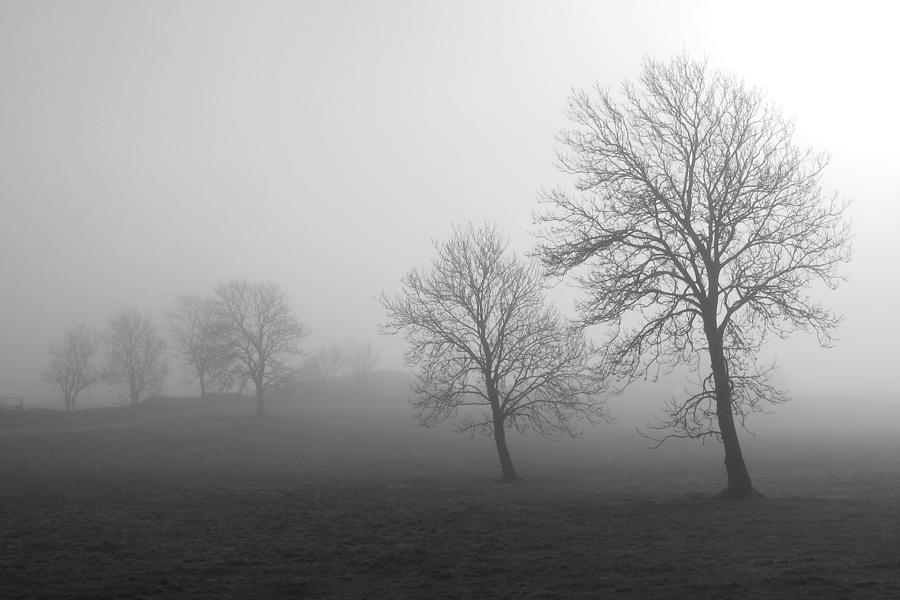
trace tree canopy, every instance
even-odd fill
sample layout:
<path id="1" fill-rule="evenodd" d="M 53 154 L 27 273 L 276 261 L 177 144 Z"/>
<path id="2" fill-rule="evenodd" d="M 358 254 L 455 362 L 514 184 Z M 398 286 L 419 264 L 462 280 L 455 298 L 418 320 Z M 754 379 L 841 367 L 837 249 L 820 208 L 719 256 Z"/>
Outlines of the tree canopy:
<path id="1" fill-rule="evenodd" d="M 575 193 L 559 189 L 546 192 L 537 220 L 543 227 L 539 251 L 548 274 L 563 275 L 574 271 L 587 296 L 579 305 L 582 325 L 609 325 L 604 364 L 607 373 L 625 384 L 682 366 L 710 368 L 696 392 L 671 403 L 664 425 L 673 435 L 691 437 L 720 436 L 725 446 L 730 496 L 753 494 L 733 423 L 769 401 L 780 402 L 786 397 L 767 379 L 771 366 L 760 362 L 759 350 L 769 335 L 784 337 L 797 330 L 816 332 L 820 343 L 827 345 L 840 318 L 814 298 L 809 291 L 817 280 L 834 289 L 841 280 L 837 267 L 850 258 L 849 225 L 844 216 L 845 203 L 823 193 L 820 181 L 828 156 L 794 144 L 794 126 L 760 91 L 683 54 L 669 63 L 646 60 L 638 84 L 624 83 L 620 101 L 604 88 L 572 93 L 567 113 L 574 126 L 560 133 L 560 170 L 576 177 Z"/>
<path id="2" fill-rule="evenodd" d="M 419 368 L 413 403 L 420 421 L 429 426 L 454 417 L 463 410 L 460 430 L 492 434 L 498 449 L 504 479 L 516 479 L 504 435 L 507 426 L 522 431 L 532 430 L 551 437 L 574 433 L 573 421 L 581 416 L 595 421 L 606 417 L 596 395 L 602 387 L 591 369 L 595 353 L 577 330 L 571 329 L 545 299 L 543 279 L 538 269 L 508 251 L 506 242 L 492 226 L 456 229 L 448 241 L 435 244 L 436 256 L 427 270 L 412 269 L 402 280 L 402 291 L 393 298 L 383 295 L 381 301 L 389 316 L 384 331 L 403 334 L 408 342 L 407 361 Z"/>
<path id="3" fill-rule="evenodd" d="M 111 384 L 124 388 L 132 404 L 136 404 L 149 395 L 161 393 L 168 371 L 165 354 L 166 346 L 165 341 L 157 331 L 150 315 L 141 313 L 136 307 L 121 309 L 110 320 L 107 341 L 108 361 L 104 378 Z"/>
<path id="4" fill-rule="evenodd" d="M 82 323 L 65 332 L 61 344 L 50 347 L 51 359 L 44 372 L 44 380 L 56 386 L 62 394 L 65 410 L 74 410 L 79 393 L 100 380 L 100 371 L 95 367 L 93 360 L 100 346 L 100 339 L 86 324 Z"/>
<path id="5" fill-rule="evenodd" d="M 265 397 L 266 393 L 295 379 L 298 368 L 292 360 L 302 354 L 300 343 L 309 333 L 308 329 L 298 320 L 290 306 L 287 294 L 281 287 L 273 283 L 234 279 L 217 285 L 215 290 L 216 300 L 215 312 L 221 325 L 219 344 L 234 375 L 239 379 L 252 381 L 256 392 L 258 416 L 265 416 Z"/>

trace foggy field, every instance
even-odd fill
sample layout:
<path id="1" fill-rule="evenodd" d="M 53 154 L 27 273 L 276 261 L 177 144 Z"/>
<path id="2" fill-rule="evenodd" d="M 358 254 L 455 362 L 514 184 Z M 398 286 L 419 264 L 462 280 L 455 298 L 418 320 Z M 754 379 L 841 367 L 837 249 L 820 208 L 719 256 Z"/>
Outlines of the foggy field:
<path id="1" fill-rule="evenodd" d="M 900 201 L 897 109 L 900 3 L 547 0 L 336 2 L 179 1 L 158 2 L 1 0 L 0 5 L 0 278 L 4 291 L 0 316 L 0 600 L 11 598 L 504 598 L 900 598 L 900 391 L 897 386 Z M 654 451 L 648 433 L 673 438 Z"/>
<path id="2" fill-rule="evenodd" d="M 151 400 L 137 407 L 65 413 L 34 411 L 0 413 L 0 540 L 0 598 L 121 597 L 308 597 L 363 598 L 490 597 L 745 598 L 898 597 L 900 593 L 900 505 L 900 469 L 897 442 L 889 439 L 756 439 L 746 444 L 750 468 L 766 499 L 748 504 L 711 498 L 725 482 L 717 445 L 679 444 L 650 453 L 644 440 L 615 426 L 589 431 L 582 440 L 511 439 L 511 451 L 524 481 L 514 484 L 495 483 L 499 471 L 491 440 L 415 427 L 404 403 L 373 396 L 371 404 L 355 404 L 350 383 L 340 390 L 310 390 L 295 398 L 273 399 L 268 420 L 253 418 L 253 399 Z"/>

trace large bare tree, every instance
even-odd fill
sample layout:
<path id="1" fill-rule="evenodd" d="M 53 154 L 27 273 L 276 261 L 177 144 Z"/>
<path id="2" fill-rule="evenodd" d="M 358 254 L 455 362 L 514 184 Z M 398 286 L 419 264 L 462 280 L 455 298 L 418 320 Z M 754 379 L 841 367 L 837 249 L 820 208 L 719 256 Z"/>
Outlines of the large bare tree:
<path id="1" fill-rule="evenodd" d="M 430 426 L 463 413 L 460 430 L 494 435 L 504 481 L 517 479 L 506 440 L 507 427 L 523 431 L 532 430 L 549 437 L 574 433 L 573 420 L 582 416 L 593 422 L 606 418 L 597 396 L 602 384 L 590 370 L 594 351 L 586 344 L 580 332 L 572 330 L 545 300 L 542 277 L 535 267 L 507 251 L 507 243 L 492 226 L 470 227 L 456 230 L 448 241 L 434 244 L 437 255 L 427 270 L 412 269 L 402 280 L 402 291 L 392 298 L 382 294 L 381 301 L 389 316 L 383 331 L 403 334 L 409 344 L 406 360 L 419 368 L 413 403 L 421 423 Z"/>
<path id="2" fill-rule="evenodd" d="M 264 282 L 260 283 L 243 280 L 231 280 L 217 286 L 215 291 L 218 317 L 224 325 L 221 343 L 237 376 L 254 384 L 257 401 L 257 416 L 265 416 L 265 396 L 268 391 L 294 380 L 297 370 L 291 359 L 302 354 L 299 344 L 310 332 L 295 316 L 290 306 L 287 293 L 276 284 Z"/>
<path id="3" fill-rule="evenodd" d="M 210 386 L 220 390 L 225 389 L 230 385 L 231 377 L 227 354 L 221 343 L 225 325 L 218 315 L 216 302 L 212 299 L 198 296 L 176 296 L 174 309 L 168 313 L 169 324 L 178 354 L 190 370 L 192 378 L 199 382 L 201 398 L 205 398 Z"/>
<path id="4" fill-rule="evenodd" d="M 75 410 L 76 400 L 81 392 L 98 381 L 101 374 L 92 362 L 99 348 L 99 337 L 83 322 L 71 329 L 66 331 L 60 344 L 50 348 L 51 359 L 43 375 L 46 382 L 55 385 L 60 391 L 63 397 L 65 410 Z"/>
<path id="5" fill-rule="evenodd" d="M 759 91 L 682 54 L 669 63 L 645 60 L 638 86 L 626 82 L 619 102 L 607 90 L 577 91 L 570 97 L 568 115 L 575 126 L 561 133 L 560 169 L 577 177 L 576 194 L 558 190 L 544 193 L 544 210 L 536 218 L 544 227 L 539 250 L 548 273 L 561 275 L 580 267 L 578 280 L 589 295 L 580 306 L 583 325 L 612 325 L 605 361 L 606 370 L 625 384 L 682 366 L 707 371 L 695 392 L 673 401 L 659 426 L 673 436 L 699 438 L 714 436 L 723 441 L 728 482 L 722 496 L 743 497 L 755 495 L 738 440 L 735 416 L 741 425 L 749 412 L 786 399 L 767 377 L 774 364 L 760 364 L 759 351 L 767 336 L 785 337 L 796 330 L 813 331 L 824 346 L 840 319 L 808 294 L 816 280 L 834 289 L 841 279 L 836 269 L 850 257 L 848 222 L 844 218 L 845 204 L 822 192 L 820 181 L 828 157 L 795 145 L 793 125 Z"/>
<path id="6" fill-rule="evenodd" d="M 110 321 L 108 333 L 106 337 L 108 360 L 104 377 L 110 384 L 124 388 L 128 394 L 131 404 L 135 405 L 148 396 L 161 393 L 168 371 L 165 354 L 166 348 L 165 340 L 157 331 L 151 317 L 132 307 L 123 309 L 116 313 Z"/>

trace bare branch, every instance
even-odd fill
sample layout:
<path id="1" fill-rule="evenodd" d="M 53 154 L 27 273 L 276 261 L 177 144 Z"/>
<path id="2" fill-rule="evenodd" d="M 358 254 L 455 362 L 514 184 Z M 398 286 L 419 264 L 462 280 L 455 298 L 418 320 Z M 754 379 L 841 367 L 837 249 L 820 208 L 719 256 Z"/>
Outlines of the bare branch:
<path id="1" fill-rule="evenodd" d="M 93 365 L 93 359 L 99 349 L 100 341 L 97 335 L 82 322 L 73 328 L 65 332 L 62 342 L 50 349 L 51 359 L 44 373 L 44 381 L 54 385 L 59 389 L 63 397 L 65 410 L 71 410 L 75 408 L 77 398 L 80 393 L 100 379 L 100 371 Z"/>
<path id="2" fill-rule="evenodd" d="M 544 300 L 542 277 L 535 267 L 507 252 L 506 243 L 492 226 L 457 228 L 449 241 L 435 245 L 437 256 L 427 271 L 411 270 L 402 281 L 403 292 L 392 298 L 382 294 L 381 301 L 389 316 L 382 328 L 385 333 L 402 333 L 409 343 L 406 360 L 419 368 L 414 403 L 420 423 L 432 425 L 457 416 L 463 408 L 461 430 L 494 435 L 506 477 L 512 469 L 505 447 L 505 429 L 509 426 L 522 432 L 535 431 L 549 437 L 576 434 L 573 422 L 581 417 L 595 423 L 607 417 L 596 395 L 604 388 L 593 367 L 599 352 L 586 344 L 580 331 L 572 330 Z M 486 412 L 477 419 L 467 407 L 484 407 Z"/>
<path id="3" fill-rule="evenodd" d="M 560 133 L 560 170 L 576 176 L 575 195 L 559 190 L 544 192 L 536 222 L 542 226 L 538 251 L 547 274 L 559 277 L 572 272 L 589 296 L 579 304 L 581 326 L 602 325 L 608 328 L 603 369 L 625 386 L 640 378 L 650 378 L 681 365 L 696 368 L 701 354 L 708 357 L 712 373 L 687 400 L 672 402 L 661 425 L 678 437 L 724 436 L 728 462 L 744 466 L 732 427 L 765 402 L 782 402 L 785 396 L 766 381 L 767 371 L 754 362 L 768 334 L 784 337 L 797 330 L 814 332 L 824 346 L 841 319 L 809 296 L 808 290 L 817 280 L 834 289 L 841 280 L 837 267 L 850 259 L 850 230 L 844 215 L 845 204 L 822 194 L 820 179 L 828 157 L 793 145 L 793 125 L 756 90 L 683 55 L 668 63 L 646 60 L 638 85 L 625 84 L 621 103 L 603 89 L 573 92 L 567 112 L 575 127 Z"/>
<path id="4" fill-rule="evenodd" d="M 196 296 L 176 296 L 174 309 L 167 314 L 175 350 L 190 370 L 192 378 L 199 382 L 201 397 L 205 397 L 207 390 L 211 388 L 221 392 L 232 387 L 234 383 L 234 378 L 228 362 L 227 352 L 222 346 L 223 335 L 226 324 L 219 317 L 216 311 L 216 304 L 213 299 Z"/>
<path id="5" fill-rule="evenodd" d="M 291 360 L 302 354 L 299 344 L 310 332 L 294 315 L 288 301 L 287 293 L 274 283 L 260 283 L 243 280 L 231 280 L 216 287 L 215 316 L 223 324 L 219 345 L 223 350 L 234 375 L 240 379 L 253 381 L 257 399 L 257 415 L 265 415 L 264 400 L 266 392 L 296 381 L 298 369 Z"/>
<path id="6" fill-rule="evenodd" d="M 147 396 L 161 393 L 168 371 L 165 354 L 166 346 L 165 341 L 156 330 L 151 316 L 142 314 L 137 308 L 126 308 L 116 313 L 110 321 L 107 337 L 108 361 L 104 377 L 110 384 L 119 386 L 125 389 L 132 404 L 136 404 Z"/>

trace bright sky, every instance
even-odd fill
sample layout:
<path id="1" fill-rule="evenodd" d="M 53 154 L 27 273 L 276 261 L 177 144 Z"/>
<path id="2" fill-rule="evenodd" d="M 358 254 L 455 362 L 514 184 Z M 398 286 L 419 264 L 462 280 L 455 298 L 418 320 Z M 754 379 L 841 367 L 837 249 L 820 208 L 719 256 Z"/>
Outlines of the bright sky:
<path id="1" fill-rule="evenodd" d="M 900 16 L 891 3 L 761 2 L 332 2 L 128 2 L 7 0 L 0 5 L 0 236 L 0 394 L 54 394 L 39 381 L 49 345 L 80 319 L 101 329 L 113 311 L 128 304 L 162 314 L 177 293 L 209 293 L 217 281 L 233 277 L 272 280 L 288 288 L 299 316 L 314 332 L 308 344 L 370 340 L 383 349 L 382 367 L 401 366 L 402 341 L 377 336 L 383 311 L 374 298 L 383 290 L 394 291 L 403 272 L 430 259 L 432 238 L 444 238 L 454 222 L 493 220 L 510 235 L 514 248 L 527 252 L 532 242 L 531 216 L 539 188 L 571 183 L 553 167 L 556 132 L 566 124 L 562 112 L 570 89 L 598 83 L 613 88 L 638 74 L 641 57 L 669 58 L 684 49 L 761 87 L 796 120 L 800 139 L 832 153 L 826 184 L 852 202 L 856 252 L 845 287 L 822 298 L 847 316 L 836 349 L 821 350 L 803 334 L 774 346 L 794 394 L 892 394 L 900 326 L 896 297 L 900 125 L 896 119 L 900 44 L 894 30 Z"/>

